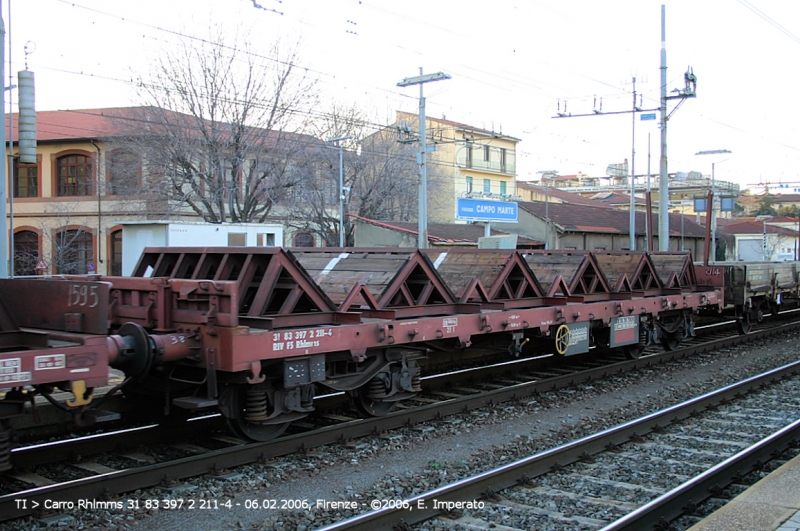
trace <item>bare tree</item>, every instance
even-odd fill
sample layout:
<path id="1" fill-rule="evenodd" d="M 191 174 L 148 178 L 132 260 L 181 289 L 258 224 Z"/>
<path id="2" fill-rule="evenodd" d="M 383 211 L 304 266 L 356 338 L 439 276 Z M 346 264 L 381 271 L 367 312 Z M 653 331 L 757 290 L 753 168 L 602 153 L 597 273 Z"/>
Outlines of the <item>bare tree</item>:
<path id="1" fill-rule="evenodd" d="M 355 106 L 334 105 L 323 117 L 314 123 L 316 135 L 323 139 L 351 137 L 340 141 L 343 151 L 344 212 L 372 219 L 382 220 L 405 221 L 416 219 L 417 213 L 418 168 L 413 145 L 399 143 L 394 128 L 375 125 Z M 299 230 L 317 232 L 327 245 L 338 246 L 340 226 L 339 181 L 339 142 L 329 144 L 327 149 L 318 152 L 319 160 L 315 171 L 307 174 L 302 186 L 296 189 L 291 202 L 292 219 L 289 223 Z M 345 217 L 345 245 L 353 244 L 352 226 Z"/>
<path id="2" fill-rule="evenodd" d="M 417 219 L 418 213 L 419 168 L 416 161 L 416 145 L 398 142 L 394 127 L 387 127 L 363 141 L 361 151 L 364 163 L 360 168 L 360 179 L 354 183 L 353 198 L 357 206 L 357 214 L 363 217 L 379 220 L 412 221 Z M 428 184 L 436 180 L 433 174 Z"/>
<path id="3" fill-rule="evenodd" d="M 247 37 L 237 34 L 231 39 L 219 27 L 208 40 L 184 40 L 178 47 L 165 50 L 158 58 L 148 79 L 138 79 L 139 93 L 143 106 L 138 116 L 125 118 L 126 148 L 141 155 L 146 174 L 141 179 L 144 189 L 169 201 L 172 206 L 193 212 L 209 222 L 263 222 L 276 204 L 286 198 L 290 190 L 299 183 L 304 172 L 304 153 L 318 142 L 303 133 L 310 115 L 308 110 L 316 100 L 315 84 L 305 70 L 296 66 L 298 57 L 296 46 L 285 50 L 279 42 L 275 43 L 268 57 L 259 56 L 250 49 Z"/>
<path id="4" fill-rule="evenodd" d="M 15 233 L 14 238 L 14 276 L 31 276 L 37 274 L 37 266 L 40 259 L 38 236 L 35 232 L 25 230 Z"/>
<path id="5" fill-rule="evenodd" d="M 90 272 L 88 267 L 93 261 L 92 234 L 87 231 L 85 225 L 80 227 L 60 230 L 51 235 L 54 250 L 53 263 L 53 271 L 62 274 L 85 274 Z"/>

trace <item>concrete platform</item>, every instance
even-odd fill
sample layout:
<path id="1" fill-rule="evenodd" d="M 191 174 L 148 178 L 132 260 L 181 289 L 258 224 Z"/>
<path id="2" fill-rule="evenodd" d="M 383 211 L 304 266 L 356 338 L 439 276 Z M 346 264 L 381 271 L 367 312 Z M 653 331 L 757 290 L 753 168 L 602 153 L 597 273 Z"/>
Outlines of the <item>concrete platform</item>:
<path id="1" fill-rule="evenodd" d="M 692 527 L 687 531 L 800 531 L 800 456 L 797 456 L 757 483 L 702 521 Z"/>

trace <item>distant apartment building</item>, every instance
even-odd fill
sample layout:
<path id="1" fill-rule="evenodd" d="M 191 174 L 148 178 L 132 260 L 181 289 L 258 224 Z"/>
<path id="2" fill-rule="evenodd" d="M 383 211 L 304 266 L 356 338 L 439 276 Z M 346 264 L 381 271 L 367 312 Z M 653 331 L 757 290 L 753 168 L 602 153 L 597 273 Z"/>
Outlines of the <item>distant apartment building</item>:
<path id="1" fill-rule="evenodd" d="M 593 177 L 580 173 L 576 175 L 543 175 L 540 187 L 544 188 L 545 184 L 552 189 L 557 189 L 603 201 L 607 204 L 623 210 L 629 210 L 631 188 L 627 159 L 623 163 L 609 165 L 607 171 L 609 175 L 601 177 Z M 696 200 L 706 198 L 709 190 L 714 189 L 719 218 L 731 218 L 731 211 L 719 212 L 720 198 L 737 198 L 740 194 L 740 186 L 735 183 L 712 178 L 695 171 L 670 173 L 668 188 L 668 207 L 670 212 L 691 215 L 700 214 L 695 210 Z M 659 190 L 659 177 L 656 173 L 650 176 L 638 174 L 635 181 L 635 210 L 646 211 L 645 196 L 648 188 L 651 192 L 651 202 L 653 211 L 657 212 L 660 207 Z"/>

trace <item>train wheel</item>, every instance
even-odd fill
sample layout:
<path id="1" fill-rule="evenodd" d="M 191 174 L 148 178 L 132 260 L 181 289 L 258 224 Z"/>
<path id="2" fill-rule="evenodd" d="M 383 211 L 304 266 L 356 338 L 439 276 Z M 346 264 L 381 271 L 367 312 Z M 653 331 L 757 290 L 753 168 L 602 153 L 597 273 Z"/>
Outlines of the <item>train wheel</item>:
<path id="1" fill-rule="evenodd" d="M 0 420 L 0 472 L 8 470 L 12 468 L 10 459 L 11 451 L 11 432 L 8 420 L 2 419 L 4 420 Z"/>
<path id="2" fill-rule="evenodd" d="M 740 319 L 737 320 L 737 328 L 740 335 L 744 335 L 749 334 L 752 329 L 753 323 L 752 316 L 750 311 L 745 311 L 742 315 Z"/>
<path id="3" fill-rule="evenodd" d="M 398 401 L 383 401 L 370 398 L 368 387 L 357 389 L 352 396 L 355 407 L 362 413 L 369 416 L 377 417 L 386 415 L 394 410 L 397 405 Z"/>
<path id="4" fill-rule="evenodd" d="M 271 440 L 281 435 L 288 427 L 292 420 L 282 421 L 277 418 L 268 418 L 269 410 L 273 407 L 269 402 L 269 393 L 252 390 L 250 385 L 233 385 L 226 390 L 227 398 L 230 402 L 227 408 L 231 415 L 226 415 L 229 427 L 236 435 L 246 440 L 263 442 Z"/>
<path id="5" fill-rule="evenodd" d="M 638 359 L 641 355 L 644 350 L 644 345 L 638 344 L 628 345 L 623 347 L 624 354 L 627 359 Z"/>
<path id="6" fill-rule="evenodd" d="M 392 373 L 383 373 L 373 378 L 365 385 L 351 392 L 351 397 L 356 408 L 362 413 L 369 416 L 383 416 L 389 413 L 395 409 L 399 399 L 395 396 L 390 396 L 389 392 L 392 386 Z"/>
<path id="7" fill-rule="evenodd" d="M 661 339 L 661 343 L 663 347 L 666 351 L 673 351 L 678 349 L 680 345 L 682 337 L 679 333 L 668 334 L 664 333 Z"/>

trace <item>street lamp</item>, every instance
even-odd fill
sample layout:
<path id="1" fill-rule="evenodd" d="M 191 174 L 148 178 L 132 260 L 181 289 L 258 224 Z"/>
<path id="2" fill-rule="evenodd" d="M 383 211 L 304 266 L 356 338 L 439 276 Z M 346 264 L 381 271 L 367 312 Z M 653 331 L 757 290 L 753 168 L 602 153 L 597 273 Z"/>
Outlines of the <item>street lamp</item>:
<path id="1" fill-rule="evenodd" d="M 354 138 L 352 135 L 347 135 L 328 139 L 325 143 L 337 143 L 336 149 L 339 151 L 339 209 L 340 213 L 339 242 L 339 247 L 344 247 L 345 215 L 344 217 L 345 203 L 345 191 L 343 179 L 343 149 L 341 143 L 341 141 Z"/>
<path id="2" fill-rule="evenodd" d="M 725 160 L 712 162 L 712 173 L 711 196 L 711 204 L 706 206 L 711 210 L 711 219 L 710 223 L 711 227 L 711 262 L 716 261 L 716 223 L 715 206 L 716 202 L 715 183 L 715 166 L 716 162 L 723 162 L 728 159 L 723 159 Z M 726 149 L 721 149 L 717 150 L 710 150 L 697 152 L 696 155 L 709 155 L 728 154 L 733 153 Z"/>
<path id="3" fill-rule="evenodd" d="M 423 84 L 436 81 L 449 79 L 452 77 L 442 72 L 424 75 L 422 73 L 422 67 L 420 67 L 420 75 L 418 76 L 405 78 L 396 85 L 400 87 L 405 87 L 413 85 L 420 85 L 419 120 L 419 141 L 420 145 L 419 162 L 420 169 L 418 231 L 418 248 L 428 248 L 427 213 L 427 168 L 426 161 L 427 149 L 425 106 L 425 99 L 423 96 Z"/>
<path id="4" fill-rule="evenodd" d="M 549 205 L 549 187 L 548 183 L 557 177 L 558 172 L 553 170 L 549 170 L 547 171 L 538 171 L 542 176 L 541 180 L 545 182 L 546 201 L 545 202 L 545 219 L 546 223 L 545 234 L 545 250 L 549 250 L 550 230 Z"/>

